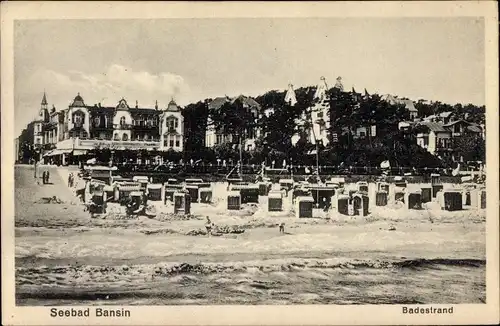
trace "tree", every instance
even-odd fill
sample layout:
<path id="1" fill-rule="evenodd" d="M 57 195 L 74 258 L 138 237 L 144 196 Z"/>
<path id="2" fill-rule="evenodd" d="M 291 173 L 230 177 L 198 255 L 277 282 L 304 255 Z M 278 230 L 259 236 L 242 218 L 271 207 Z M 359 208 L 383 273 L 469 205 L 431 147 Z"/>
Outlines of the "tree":
<path id="1" fill-rule="evenodd" d="M 485 140 L 478 136 L 477 135 L 469 134 L 454 139 L 453 146 L 455 153 L 458 158 L 463 157 L 463 161 L 485 161 Z"/>
<path id="2" fill-rule="evenodd" d="M 208 107 L 209 99 L 205 99 L 204 101 L 200 101 L 194 104 L 190 104 L 185 107 L 182 112 L 184 120 L 184 150 L 186 154 L 185 158 L 190 159 L 192 155 L 204 149 L 205 136 L 208 116 Z"/>

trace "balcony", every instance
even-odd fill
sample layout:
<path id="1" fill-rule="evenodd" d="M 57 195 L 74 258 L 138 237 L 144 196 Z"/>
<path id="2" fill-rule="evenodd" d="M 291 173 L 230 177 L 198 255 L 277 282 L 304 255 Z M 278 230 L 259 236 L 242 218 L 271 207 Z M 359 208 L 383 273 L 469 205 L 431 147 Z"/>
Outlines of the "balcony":
<path id="1" fill-rule="evenodd" d="M 133 129 L 136 130 L 151 130 L 158 129 L 158 125 L 152 122 L 142 122 L 142 121 L 138 123 L 137 122 L 133 124 Z"/>
<path id="2" fill-rule="evenodd" d="M 91 125 L 91 128 L 95 130 L 111 130 L 113 129 L 113 125 L 111 124 L 95 124 Z"/>
<path id="3" fill-rule="evenodd" d="M 132 127 L 132 125 L 130 124 L 113 124 L 113 128 L 117 130 L 130 130 Z"/>

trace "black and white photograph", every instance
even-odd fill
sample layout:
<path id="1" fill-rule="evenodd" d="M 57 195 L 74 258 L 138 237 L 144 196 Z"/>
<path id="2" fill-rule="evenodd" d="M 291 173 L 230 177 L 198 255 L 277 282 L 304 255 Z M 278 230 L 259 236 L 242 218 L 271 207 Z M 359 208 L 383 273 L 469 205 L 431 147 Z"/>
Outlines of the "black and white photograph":
<path id="1" fill-rule="evenodd" d="M 490 254 L 498 254 L 498 211 L 486 209 L 498 207 L 498 194 L 488 194 L 487 185 L 498 180 L 498 148 L 491 149 L 489 126 L 491 111 L 498 129 L 498 93 L 488 102 L 486 20 L 484 16 L 370 16 L 365 15 L 284 17 L 267 15 L 248 17 L 147 17 L 16 19 L 12 21 L 12 99 L 9 146 L 12 150 L 12 216 L 2 215 L 13 223 L 13 302 L 16 307 L 49 307 L 43 318 L 70 317 L 109 317 L 118 322 L 131 315 L 136 306 L 320 306 L 399 305 L 402 314 L 454 315 L 462 304 L 485 305 L 499 300 L 487 296 L 487 236 L 497 245 Z M 487 227 L 488 220 L 495 219 L 497 229 Z"/>

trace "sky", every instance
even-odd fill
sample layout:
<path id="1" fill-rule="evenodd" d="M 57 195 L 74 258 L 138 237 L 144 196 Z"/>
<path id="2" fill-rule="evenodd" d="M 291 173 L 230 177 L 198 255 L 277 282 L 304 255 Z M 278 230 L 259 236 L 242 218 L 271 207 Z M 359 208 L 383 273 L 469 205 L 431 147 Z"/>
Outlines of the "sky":
<path id="1" fill-rule="evenodd" d="M 17 135 L 37 114 L 45 90 L 50 107 L 55 106 L 57 110 L 66 109 L 78 92 L 89 106 L 96 104 L 115 106 L 123 96 L 131 106 L 154 107 L 156 99 L 160 107 L 165 107 L 171 99 L 184 105 L 215 96 L 258 95 L 270 90 L 285 90 L 290 82 L 295 88 L 317 84 L 322 75 L 332 87 L 337 77 L 341 76 L 345 88 L 373 93 L 398 95 L 417 100 L 421 98 L 453 104 L 457 103 L 485 105 L 484 20 L 475 17 L 453 18 L 282 18 L 103 20 L 25 20 L 16 22 L 14 32 L 14 56 L 15 130 Z"/>

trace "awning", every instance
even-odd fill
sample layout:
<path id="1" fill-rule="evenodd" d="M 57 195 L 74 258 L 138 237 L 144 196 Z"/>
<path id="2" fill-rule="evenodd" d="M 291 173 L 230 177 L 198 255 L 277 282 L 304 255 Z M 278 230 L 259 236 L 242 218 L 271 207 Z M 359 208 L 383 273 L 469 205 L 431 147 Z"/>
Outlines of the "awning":
<path id="1" fill-rule="evenodd" d="M 51 152 L 50 151 L 50 156 L 58 155 L 62 154 L 62 150 L 56 149 L 54 150 Z"/>
<path id="2" fill-rule="evenodd" d="M 43 157 L 50 156 L 51 156 L 53 151 L 48 151 L 50 152 L 46 152 L 43 156 Z"/>
<path id="3" fill-rule="evenodd" d="M 75 156 L 79 156 L 88 154 L 87 153 L 87 150 L 73 150 L 73 153 L 71 153 Z"/>

